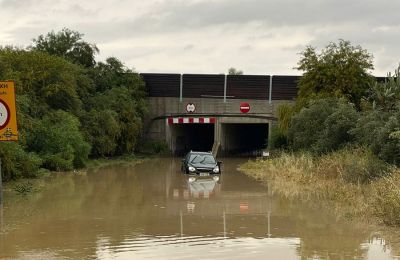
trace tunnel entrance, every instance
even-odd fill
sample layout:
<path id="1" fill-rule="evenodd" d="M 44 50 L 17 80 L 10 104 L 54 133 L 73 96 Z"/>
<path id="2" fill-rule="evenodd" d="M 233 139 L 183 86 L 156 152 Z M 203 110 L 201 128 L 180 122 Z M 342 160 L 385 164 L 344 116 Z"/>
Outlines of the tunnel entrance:
<path id="1" fill-rule="evenodd" d="M 182 156 L 191 150 L 196 151 L 211 151 L 213 146 L 214 140 L 214 124 L 175 124 L 171 125 L 171 129 L 173 145 L 173 151 L 175 155 Z"/>
<path id="2" fill-rule="evenodd" d="M 221 125 L 222 133 L 221 147 L 223 155 L 255 155 L 259 153 L 263 150 L 267 148 L 268 144 L 268 123 L 226 123 Z"/>

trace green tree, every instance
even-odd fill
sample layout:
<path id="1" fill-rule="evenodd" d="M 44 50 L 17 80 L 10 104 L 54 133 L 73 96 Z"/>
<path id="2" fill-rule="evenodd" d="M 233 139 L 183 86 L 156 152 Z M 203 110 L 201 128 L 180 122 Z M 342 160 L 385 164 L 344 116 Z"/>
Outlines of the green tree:
<path id="1" fill-rule="evenodd" d="M 384 82 L 378 82 L 376 81 L 371 83 L 367 94 L 367 100 L 372 103 L 372 107 L 379 110 L 386 111 L 391 111 L 396 110 L 396 105 L 400 99 L 400 67 L 398 67 L 393 74 L 389 73 L 388 74 Z"/>
<path id="2" fill-rule="evenodd" d="M 349 41 L 339 40 L 339 43 L 329 43 L 319 54 L 314 47 L 309 46 L 301 53 L 301 57 L 297 69 L 304 72 L 299 82 L 299 88 L 297 104 L 299 108 L 307 104 L 308 101 L 315 98 L 338 97 L 343 97 L 359 107 L 361 99 L 365 96 L 373 77 L 369 74 L 369 70 L 373 70 L 373 56 L 359 46 L 352 46 Z"/>
<path id="3" fill-rule="evenodd" d="M 93 109 L 88 112 L 83 114 L 81 118 L 83 128 L 86 138 L 92 146 L 92 156 L 111 156 L 115 154 L 118 145 L 117 141 L 120 136 L 121 132 L 118 114 L 114 111 L 110 109 L 98 110 Z"/>
<path id="4" fill-rule="evenodd" d="M 54 31 L 50 32 L 45 36 L 41 34 L 37 39 L 33 39 L 33 44 L 32 49 L 49 53 L 51 55 L 62 57 L 76 64 L 79 64 L 85 67 L 92 67 L 96 64 L 95 59 L 95 55 L 100 51 L 95 44 L 88 43 L 82 40 L 82 38 L 84 35 L 76 31 L 71 30 L 67 28 L 63 28 L 62 30 L 56 33 Z"/>
<path id="5" fill-rule="evenodd" d="M 239 70 L 233 67 L 232 67 L 228 69 L 228 75 L 243 75 L 243 71 L 241 70 Z"/>
<path id="6" fill-rule="evenodd" d="M 145 85 L 140 75 L 125 67 L 122 62 L 115 58 L 109 58 L 104 62 L 95 63 L 94 54 L 98 51 L 96 47 L 83 41 L 82 34 L 64 28 L 59 34 L 52 32 L 33 41 L 35 45 L 27 49 L 11 47 L 0 47 L 0 78 L 16 81 L 18 123 L 20 139 L 18 143 L 0 144 L 0 156 L 3 161 L 3 173 L 4 179 L 36 176 L 40 167 L 52 170 L 69 170 L 83 166 L 91 150 L 93 157 L 130 153 L 135 150 L 141 133 L 143 119 L 147 109 Z"/>
<path id="7" fill-rule="evenodd" d="M 134 151 L 139 137 L 141 133 L 143 119 L 147 111 L 147 103 L 145 99 L 147 95 L 144 83 L 140 75 L 125 67 L 122 62 L 112 56 L 104 62 L 97 63 L 95 67 L 90 70 L 90 74 L 94 81 L 95 86 L 95 90 L 91 97 L 86 101 L 86 110 L 89 111 L 82 119 L 84 132 L 92 145 L 92 154 L 96 156 L 112 155 L 130 153 Z M 97 120 L 87 118 L 90 114 Z M 108 125 L 105 119 L 109 120 Z"/>
<path id="8" fill-rule="evenodd" d="M 64 59 L 41 52 L 9 48 L 0 49 L 0 78 L 13 79 L 16 83 L 17 97 L 23 95 L 29 99 L 29 106 L 24 111 L 34 117 L 41 117 L 50 109 L 60 109 L 72 112 L 76 114 L 80 110 L 82 102 L 80 99 L 77 91 L 78 87 L 78 78 L 86 77 L 83 73 L 82 68 L 69 62 Z"/>

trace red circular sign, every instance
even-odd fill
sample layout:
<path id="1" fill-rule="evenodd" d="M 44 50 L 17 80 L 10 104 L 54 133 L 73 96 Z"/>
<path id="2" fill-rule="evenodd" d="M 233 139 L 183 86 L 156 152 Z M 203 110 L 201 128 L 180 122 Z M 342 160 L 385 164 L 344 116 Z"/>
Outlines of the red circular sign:
<path id="1" fill-rule="evenodd" d="M 240 104 L 240 111 L 243 113 L 248 113 L 250 110 L 250 105 L 246 102 L 244 102 Z"/>
<path id="2" fill-rule="evenodd" d="M 9 122 L 10 118 L 10 110 L 8 106 L 4 101 L 0 99 L 0 130 L 1 130 L 6 127 Z"/>

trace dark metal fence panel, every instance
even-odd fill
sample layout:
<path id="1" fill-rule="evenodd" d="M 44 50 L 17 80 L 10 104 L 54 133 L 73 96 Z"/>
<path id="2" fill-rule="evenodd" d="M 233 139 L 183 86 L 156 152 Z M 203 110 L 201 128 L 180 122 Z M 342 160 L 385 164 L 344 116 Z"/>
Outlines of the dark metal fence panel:
<path id="1" fill-rule="evenodd" d="M 297 96 L 298 86 L 298 82 L 300 78 L 300 76 L 276 76 L 274 75 L 272 79 L 272 100 L 294 100 Z"/>
<path id="2" fill-rule="evenodd" d="M 236 99 L 250 99 L 269 100 L 269 90 L 270 76 L 266 75 L 227 75 L 227 98 Z M 183 97 L 190 98 L 223 98 L 224 92 L 224 85 L 225 75 L 213 74 L 183 74 Z M 180 74 L 148 73 L 142 73 L 141 75 L 148 89 L 150 97 L 180 97 Z M 298 87 L 298 82 L 302 76 L 293 76 L 275 75 L 272 80 L 272 100 L 293 100 L 297 97 Z M 384 82 L 388 77 L 376 77 L 377 82 Z"/>
<path id="3" fill-rule="evenodd" d="M 387 79 L 387 77 L 375 77 L 377 81 L 377 82 L 382 83 L 384 83 Z"/>
<path id="4" fill-rule="evenodd" d="M 208 74 L 183 74 L 183 98 L 223 98 L 224 92 L 224 83 L 225 77 L 224 75 Z"/>
<path id="5" fill-rule="evenodd" d="M 269 92 L 270 76 L 262 75 L 227 75 L 227 98 L 236 99 L 250 99 L 269 100 Z"/>
<path id="6" fill-rule="evenodd" d="M 149 92 L 149 97 L 180 97 L 180 74 L 168 74 L 146 73 L 142 73 L 141 75 L 144 81 Z"/>

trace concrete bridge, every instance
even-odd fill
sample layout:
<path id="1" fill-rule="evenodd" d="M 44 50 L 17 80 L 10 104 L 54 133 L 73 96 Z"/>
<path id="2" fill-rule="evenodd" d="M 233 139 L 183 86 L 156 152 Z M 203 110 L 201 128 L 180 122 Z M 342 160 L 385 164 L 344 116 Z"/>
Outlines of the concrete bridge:
<path id="1" fill-rule="evenodd" d="M 150 113 L 146 123 L 146 134 L 149 139 L 166 141 L 172 153 L 181 155 L 189 150 L 219 151 L 223 154 L 249 153 L 266 149 L 270 132 L 271 125 L 276 119 L 276 110 L 279 104 L 293 102 L 297 94 L 297 82 L 300 76 L 240 75 L 194 74 L 165 74 L 143 73 L 142 75 L 149 92 Z"/>

